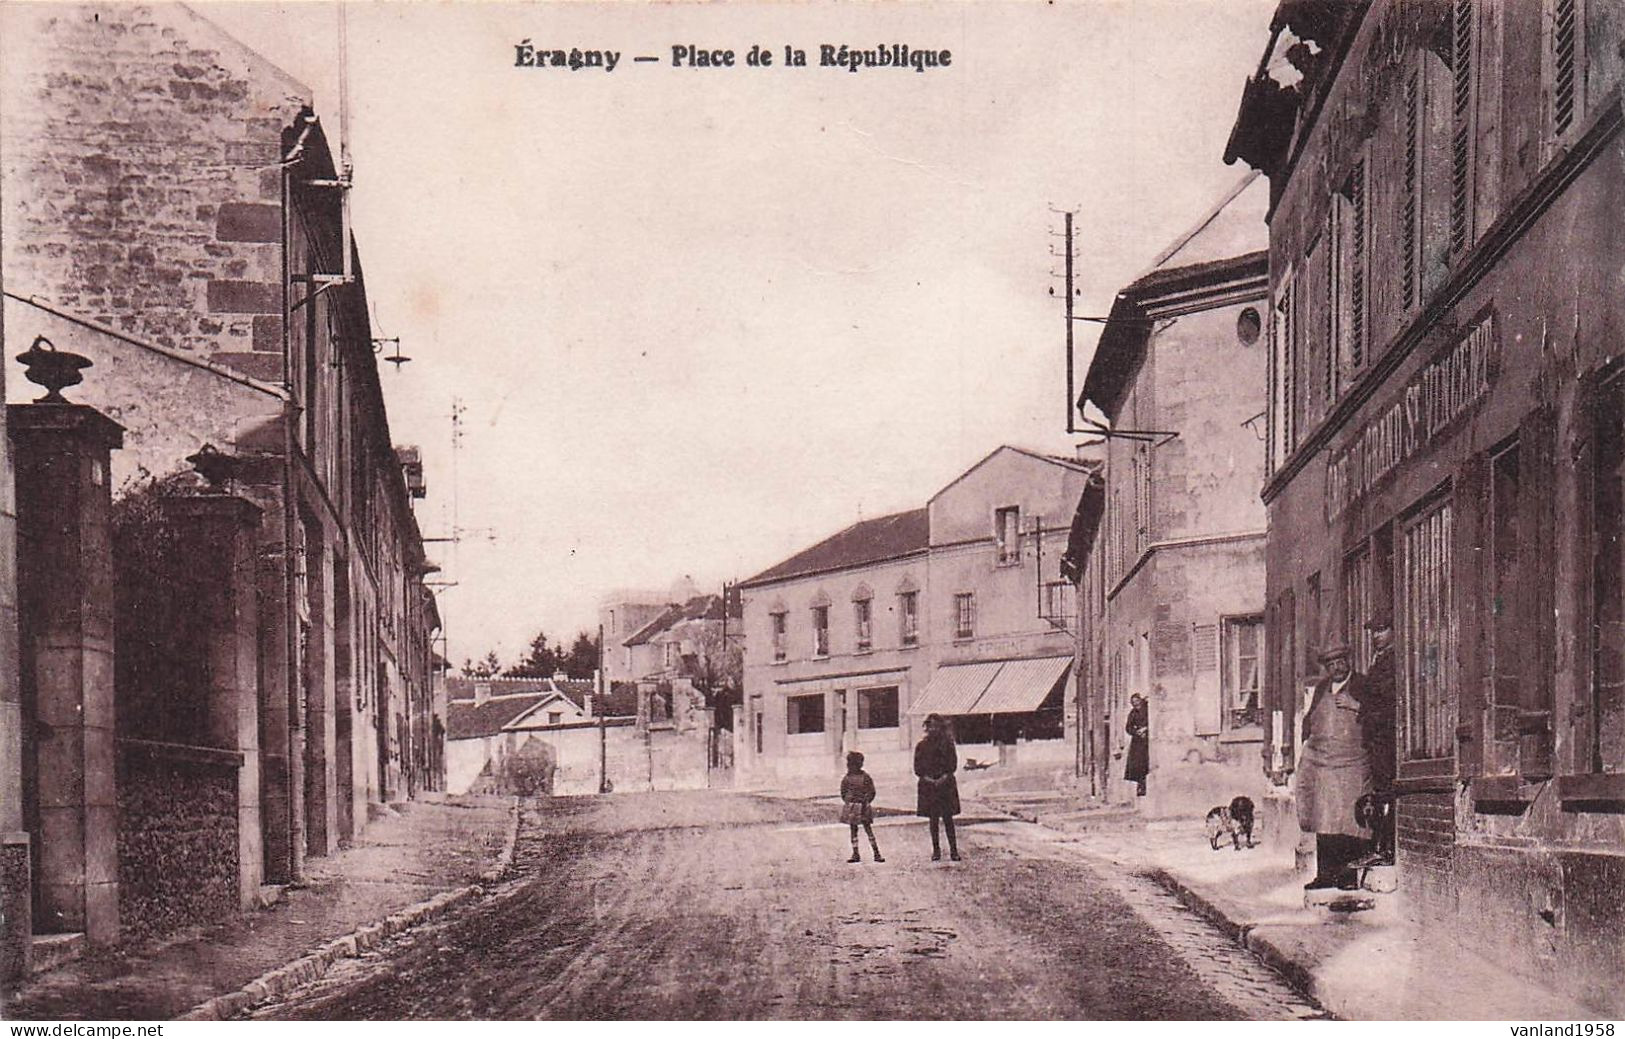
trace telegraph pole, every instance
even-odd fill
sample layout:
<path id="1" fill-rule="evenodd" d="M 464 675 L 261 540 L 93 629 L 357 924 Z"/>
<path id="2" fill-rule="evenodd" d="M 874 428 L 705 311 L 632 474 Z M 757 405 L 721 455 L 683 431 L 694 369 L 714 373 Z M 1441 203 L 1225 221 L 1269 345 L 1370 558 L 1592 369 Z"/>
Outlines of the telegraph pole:
<path id="1" fill-rule="evenodd" d="M 607 731 L 605 717 L 607 688 L 608 684 L 605 662 L 604 628 L 600 623 L 598 631 L 599 665 L 597 677 L 598 695 L 595 701 L 595 706 L 599 724 L 600 746 L 600 777 L 599 794 L 609 793 L 609 784 L 607 772 Z"/>
<path id="2" fill-rule="evenodd" d="M 1076 394 L 1074 369 L 1075 363 L 1074 324 L 1079 319 L 1074 316 L 1075 299 L 1078 293 L 1075 283 L 1074 211 L 1059 211 L 1052 208 L 1051 212 L 1061 212 L 1063 216 L 1064 270 L 1057 273 L 1052 266 L 1050 273 L 1052 277 L 1060 277 L 1063 282 L 1064 301 L 1066 369 L 1065 378 L 1067 399 L 1065 431 L 1070 435 L 1079 432 L 1075 422 Z M 1053 296 L 1056 290 L 1052 284 L 1048 292 Z M 1049 255 L 1054 256 L 1054 247 L 1051 243 Z M 1055 237 L 1053 230 L 1049 236 Z"/>

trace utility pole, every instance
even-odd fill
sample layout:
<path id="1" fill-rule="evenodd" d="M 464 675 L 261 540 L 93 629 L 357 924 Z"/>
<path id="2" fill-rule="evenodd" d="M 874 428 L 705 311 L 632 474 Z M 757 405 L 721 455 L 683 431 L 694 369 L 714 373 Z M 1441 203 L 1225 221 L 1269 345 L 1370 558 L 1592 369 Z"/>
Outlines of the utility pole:
<path id="1" fill-rule="evenodd" d="M 1062 212 L 1064 225 L 1064 271 L 1058 274 L 1051 268 L 1051 276 L 1061 276 L 1063 283 L 1065 323 L 1066 374 L 1066 422 L 1065 429 L 1068 434 L 1077 433 L 1075 418 L 1076 409 L 1074 326 L 1076 319 L 1074 313 L 1075 300 L 1078 293 L 1074 279 L 1074 213 L 1068 210 Z M 1053 297 L 1055 290 L 1053 286 L 1048 290 Z M 1050 245 L 1050 254 L 1054 256 L 1054 246 Z"/>
<path id="2" fill-rule="evenodd" d="M 605 662 L 604 628 L 600 623 L 598 630 L 599 665 L 597 676 L 597 696 L 595 706 L 599 724 L 600 746 L 600 775 L 599 794 L 609 793 L 609 782 L 607 772 L 607 731 L 605 717 L 605 703 L 608 683 Z"/>

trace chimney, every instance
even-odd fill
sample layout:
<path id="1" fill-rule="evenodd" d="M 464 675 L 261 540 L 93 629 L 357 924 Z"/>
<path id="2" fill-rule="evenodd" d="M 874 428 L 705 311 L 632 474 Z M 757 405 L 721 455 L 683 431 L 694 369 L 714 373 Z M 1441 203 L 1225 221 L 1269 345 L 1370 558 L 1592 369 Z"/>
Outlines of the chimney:
<path id="1" fill-rule="evenodd" d="M 594 716 L 594 698 L 592 694 L 586 694 L 584 697 L 584 703 L 583 708 L 586 715 L 590 717 Z"/>
<path id="2" fill-rule="evenodd" d="M 476 681 L 474 688 L 474 700 L 476 705 L 482 704 L 490 698 L 491 690 L 491 686 L 489 682 L 485 681 Z"/>

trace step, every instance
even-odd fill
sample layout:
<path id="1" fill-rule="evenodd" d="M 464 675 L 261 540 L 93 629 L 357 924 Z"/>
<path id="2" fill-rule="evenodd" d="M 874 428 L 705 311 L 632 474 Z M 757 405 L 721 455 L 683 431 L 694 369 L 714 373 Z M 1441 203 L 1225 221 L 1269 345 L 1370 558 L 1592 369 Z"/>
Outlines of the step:
<path id="1" fill-rule="evenodd" d="M 79 959 L 83 956 L 87 945 L 84 933 L 60 933 L 54 934 L 35 935 L 32 940 L 31 953 L 31 969 L 33 973 L 43 973 Z"/>

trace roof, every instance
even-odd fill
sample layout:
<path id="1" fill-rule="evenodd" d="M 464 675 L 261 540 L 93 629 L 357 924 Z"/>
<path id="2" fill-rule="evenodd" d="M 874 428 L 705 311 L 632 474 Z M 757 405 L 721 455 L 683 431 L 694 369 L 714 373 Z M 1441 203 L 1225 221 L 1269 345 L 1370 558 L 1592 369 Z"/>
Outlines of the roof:
<path id="1" fill-rule="evenodd" d="M 471 699 L 449 701 L 447 707 L 447 740 L 480 738 L 495 735 L 508 723 L 555 694 L 550 691 L 543 693 L 525 693 L 496 696 L 479 703 Z"/>
<path id="2" fill-rule="evenodd" d="M 1254 75 L 1247 80 L 1223 157 L 1227 165 L 1241 160 L 1272 177 L 1272 190 L 1278 192 L 1277 174 L 1294 162 L 1295 133 L 1315 122 L 1324 99 L 1371 4 L 1369 0 L 1282 0 L 1271 22 L 1268 40 Z M 1451 6 L 1443 3 L 1418 3 L 1394 6 L 1399 12 L 1395 34 L 1398 38 L 1437 39 L 1442 24 L 1447 24 Z"/>
<path id="3" fill-rule="evenodd" d="M 931 497 L 933 502 L 1002 452 L 1009 451 L 1040 461 L 1058 466 L 1073 472 L 1090 475 L 1104 468 L 1104 461 L 1099 459 L 1084 459 L 1073 456 L 1057 455 L 1012 445 L 1001 445 L 984 456 L 938 491 Z"/>
<path id="4" fill-rule="evenodd" d="M 924 507 L 858 522 L 741 583 L 742 587 L 752 587 L 790 578 L 865 565 L 897 558 L 925 550 L 929 541 L 928 509 Z"/>
<path id="5" fill-rule="evenodd" d="M 672 604 L 622 642 L 629 647 L 645 644 L 682 621 L 697 620 L 721 621 L 724 617 L 724 597 L 719 594 L 707 594 L 693 597 L 683 604 Z"/>
<path id="6" fill-rule="evenodd" d="M 1203 296 L 1204 292 L 1239 280 L 1268 278 L 1268 226 L 1264 219 L 1268 208 L 1268 182 L 1255 172 L 1241 179 L 1193 227 L 1160 252 L 1152 267 L 1118 293 L 1097 344 L 1077 404 L 1081 408 L 1087 400 L 1114 418 L 1129 383 L 1142 361 L 1151 336 L 1152 318 L 1147 308 L 1152 302 Z"/>

